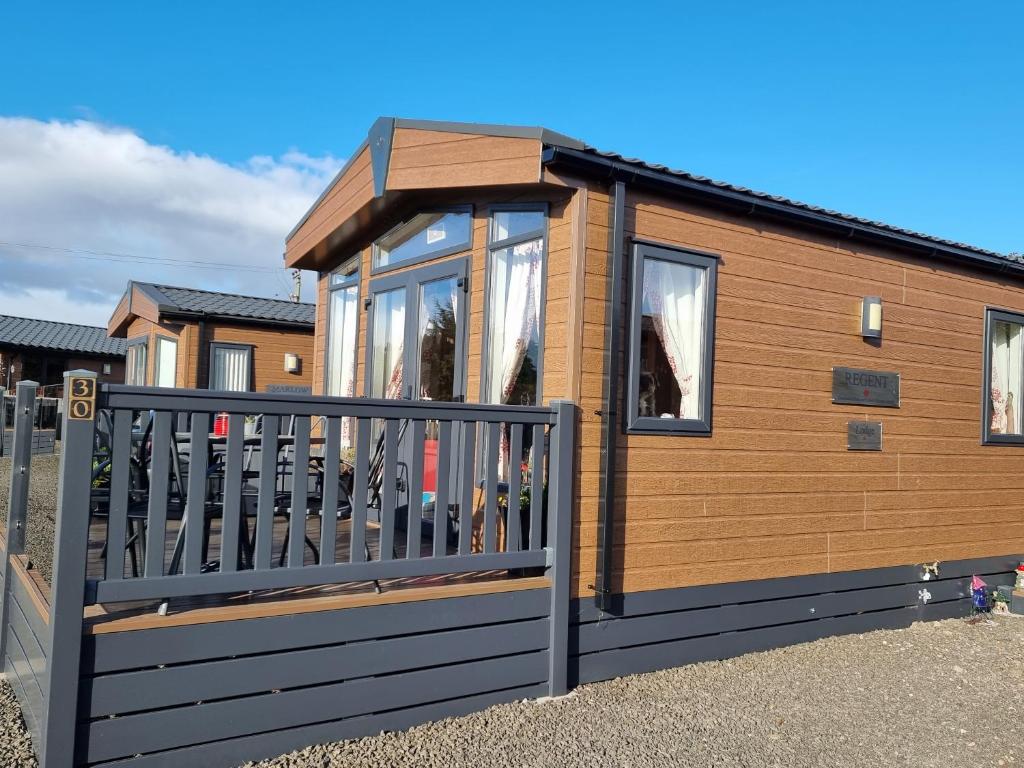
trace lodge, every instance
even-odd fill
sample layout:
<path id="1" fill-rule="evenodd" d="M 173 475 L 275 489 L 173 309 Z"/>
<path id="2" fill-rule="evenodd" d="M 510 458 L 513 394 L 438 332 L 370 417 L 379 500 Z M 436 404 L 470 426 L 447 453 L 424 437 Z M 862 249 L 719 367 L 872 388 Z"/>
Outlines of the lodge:
<path id="1" fill-rule="evenodd" d="M 5 659 L 45 765 L 228 766 L 323 742 L 403 728 L 513 700 L 563 694 L 575 685 L 826 637 L 968 614 L 971 575 L 1007 585 L 1024 550 L 1022 386 L 1024 382 L 1024 262 L 1016 258 L 608 153 L 548 129 L 382 118 L 285 241 L 286 265 L 319 273 L 308 395 L 99 384 L 85 372 L 69 372 L 66 396 L 86 417 L 66 421 L 53 583 L 33 573 L 21 534 L 25 508 L 13 504 L 5 548 Z"/>

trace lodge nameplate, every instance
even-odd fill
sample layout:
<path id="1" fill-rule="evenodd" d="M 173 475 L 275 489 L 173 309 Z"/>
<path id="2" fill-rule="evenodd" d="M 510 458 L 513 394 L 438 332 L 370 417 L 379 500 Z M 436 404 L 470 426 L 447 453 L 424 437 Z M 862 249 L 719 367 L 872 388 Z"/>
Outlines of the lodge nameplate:
<path id="1" fill-rule="evenodd" d="M 847 449 L 853 451 L 880 451 L 882 447 L 882 422 L 850 421 L 848 427 Z"/>
<path id="2" fill-rule="evenodd" d="M 308 395 L 312 395 L 312 387 L 307 385 L 273 384 L 268 384 L 266 387 L 266 393 L 279 394 Z"/>
<path id="3" fill-rule="evenodd" d="M 832 403 L 840 404 L 866 405 L 898 408 L 900 404 L 900 373 L 835 367 L 831 370 L 833 374 Z"/>
<path id="4" fill-rule="evenodd" d="M 94 418 L 96 393 L 96 379 L 89 377 L 76 377 L 69 380 L 70 387 L 68 419 L 77 420 L 90 420 Z"/>

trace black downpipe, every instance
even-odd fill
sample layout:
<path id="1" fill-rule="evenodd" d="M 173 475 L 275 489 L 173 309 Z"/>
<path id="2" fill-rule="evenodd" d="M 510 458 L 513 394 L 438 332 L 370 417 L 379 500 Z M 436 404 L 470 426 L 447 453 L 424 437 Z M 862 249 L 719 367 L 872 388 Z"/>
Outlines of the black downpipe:
<path id="1" fill-rule="evenodd" d="M 603 443 L 605 448 L 601 477 L 601 492 L 599 514 L 600 545 L 599 572 L 595 589 L 597 607 L 601 612 L 611 611 L 613 596 L 611 582 L 612 577 L 615 523 L 614 514 L 616 486 L 616 468 L 617 440 L 621 424 L 618 408 L 619 396 L 620 340 L 623 333 L 623 304 L 625 185 L 621 180 L 613 183 L 609 279 L 606 346 L 608 356 L 603 401 L 605 408 L 603 415 Z"/>

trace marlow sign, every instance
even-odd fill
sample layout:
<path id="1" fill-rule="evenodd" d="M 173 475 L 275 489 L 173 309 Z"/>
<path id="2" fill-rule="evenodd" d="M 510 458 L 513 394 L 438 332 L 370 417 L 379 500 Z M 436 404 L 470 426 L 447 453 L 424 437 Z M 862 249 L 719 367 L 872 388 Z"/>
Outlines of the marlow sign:
<path id="1" fill-rule="evenodd" d="M 867 405 L 889 407 L 900 407 L 900 374 L 895 372 L 885 372 L 857 369 L 833 367 L 832 403 L 840 404 Z"/>

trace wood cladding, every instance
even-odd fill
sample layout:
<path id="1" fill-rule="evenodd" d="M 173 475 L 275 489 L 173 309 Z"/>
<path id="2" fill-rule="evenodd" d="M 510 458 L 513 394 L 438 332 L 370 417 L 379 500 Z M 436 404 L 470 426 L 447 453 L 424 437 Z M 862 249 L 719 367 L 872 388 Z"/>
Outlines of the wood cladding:
<path id="1" fill-rule="evenodd" d="M 1024 448 L 980 445 L 983 317 L 986 304 L 1024 311 L 1024 287 L 1018 281 L 737 217 L 631 190 L 626 203 L 626 235 L 719 255 L 712 436 L 708 438 L 622 435 L 617 456 L 618 485 L 612 591 L 626 592 L 1024 552 L 1024 479 L 1019 472 Z M 588 194 L 581 404 L 579 504 L 574 525 L 576 594 L 586 598 L 597 567 L 598 497 L 601 457 L 600 411 L 607 304 L 609 196 L 594 186 Z M 831 404 L 831 369 L 834 365 L 899 371 L 902 378 L 902 404 L 898 410 Z M 851 420 L 882 421 L 885 435 L 882 452 L 861 454 L 846 451 L 846 423 Z M 859 335 L 859 306 L 864 295 L 882 296 L 884 322 L 881 346 L 868 345 Z"/>

